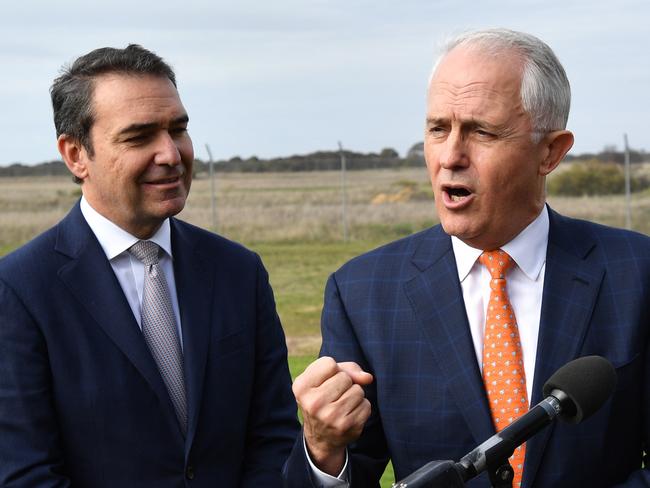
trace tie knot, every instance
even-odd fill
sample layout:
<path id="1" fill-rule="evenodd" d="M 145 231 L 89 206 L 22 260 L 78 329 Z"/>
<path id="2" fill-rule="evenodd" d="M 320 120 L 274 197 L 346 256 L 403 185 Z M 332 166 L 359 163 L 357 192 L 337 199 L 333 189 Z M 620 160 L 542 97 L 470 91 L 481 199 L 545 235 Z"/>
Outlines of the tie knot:
<path id="1" fill-rule="evenodd" d="M 159 261 L 159 255 L 160 247 L 155 243 L 151 241 L 146 241 L 140 240 L 129 248 L 129 252 L 139 260 L 146 266 L 157 264 Z"/>
<path id="2" fill-rule="evenodd" d="M 504 251 L 500 249 L 492 251 L 484 251 L 479 258 L 479 260 L 489 271 L 493 279 L 504 279 L 507 271 L 514 263 L 511 257 Z"/>

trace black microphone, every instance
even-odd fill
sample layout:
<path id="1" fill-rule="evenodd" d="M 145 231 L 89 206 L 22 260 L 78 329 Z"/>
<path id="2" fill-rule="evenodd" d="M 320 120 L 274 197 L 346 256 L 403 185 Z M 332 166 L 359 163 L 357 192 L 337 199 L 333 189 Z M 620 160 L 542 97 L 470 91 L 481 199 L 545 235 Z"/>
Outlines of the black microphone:
<path id="1" fill-rule="evenodd" d="M 569 362 L 555 372 L 542 388 L 546 398 L 501 431 L 485 441 L 455 464 L 447 461 L 434 461 L 424 466 L 403 480 L 393 486 L 397 488 L 408 488 L 463 487 L 463 482 L 475 477 L 487 469 L 495 469 L 509 458 L 516 448 L 558 417 L 570 423 L 576 424 L 589 417 L 601 407 L 614 391 L 617 379 L 615 370 L 608 360 L 599 356 L 585 356 Z"/>

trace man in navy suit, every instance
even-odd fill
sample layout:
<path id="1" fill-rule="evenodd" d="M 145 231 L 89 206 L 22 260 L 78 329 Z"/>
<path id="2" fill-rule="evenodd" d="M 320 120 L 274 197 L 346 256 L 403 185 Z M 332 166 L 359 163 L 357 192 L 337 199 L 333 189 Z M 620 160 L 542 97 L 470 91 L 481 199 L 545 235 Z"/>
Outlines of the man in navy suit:
<path id="1" fill-rule="evenodd" d="M 563 217 L 545 205 L 545 176 L 555 169 L 573 143 L 573 136 L 566 128 L 571 94 L 564 70 L 549 46 L 531 35 L 500 29 L 467 33 L 449 43 L 433 71 L 429 85 L 424 149 L 440 225 L 354 258 L 331 276 L 326 287 L 322 324 L 322 355 L 294 382 L 293 390 L 304 416 L 304 428 L 285 469 L 288 486 L 375 486 L 390 458 L 398 481 L 431 460 L 457 460 L 496 432 L 484 381 L 484 328 L 492 275 L 478 260 L 484 251 L 502 250 L 515 262 L 506 274 L 507 292 L 515 316 L 529 405 L 542 401 L 542 386 L 558 368 L 577 357 L 595 354 L 608 358 L 617 370 L 618 382 L 613 396 L 597 413 L 579 425 L 555 424 L 526 442 L 522 487 L 650 487 L 649 452 L 650 446 L 650 238 L 635 233 Z M 466 486 L 490 486 L 485 472 Z"/>
<path id="2" fill-rule="evenodd" d="M 268 487 L 281 486 L 281 468 L 299 431 L 287 364 L 284 337 L 266 272 L 258 256 L 239 245 L 174 218 L 184 207 L 192 178 L 193 148 L 187 130 L 188 116 L 180 100 L 173 71 L 161 58 L 135 44 L 124 49 L 102 48 L 80 57 L 55 80 L 51 90 L 59 150 L 74 179 L 81 183 L 82 199 L 59 224 L 0 261 L 0 486 L 7 487 Z M 141 245 L 152 250 L 150 263 L 135 251 Z"/>

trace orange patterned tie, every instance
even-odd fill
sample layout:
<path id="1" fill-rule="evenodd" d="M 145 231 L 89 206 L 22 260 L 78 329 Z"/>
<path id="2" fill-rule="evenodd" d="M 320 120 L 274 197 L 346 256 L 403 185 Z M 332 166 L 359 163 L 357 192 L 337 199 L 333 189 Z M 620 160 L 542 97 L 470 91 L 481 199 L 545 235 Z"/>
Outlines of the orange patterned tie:
<path id="1" fill-rule="evenodd" d="M 491 273 L 490 291 L 484 336 L 483 357 L 483 378 L 496 430 L 500 431 L 528 410 L 528 404 L 523 357 L 517 323 L 514 313 L 507 294 L 505 275 L 514 262 L 508 254 L 499 249 L 494 251 L 484 251 L 479 260 Z M 510 460 L 514 473 L 513 487 L 519 487 L 521 483 L 525 453 L 525 444 L 517 448 Z"/>

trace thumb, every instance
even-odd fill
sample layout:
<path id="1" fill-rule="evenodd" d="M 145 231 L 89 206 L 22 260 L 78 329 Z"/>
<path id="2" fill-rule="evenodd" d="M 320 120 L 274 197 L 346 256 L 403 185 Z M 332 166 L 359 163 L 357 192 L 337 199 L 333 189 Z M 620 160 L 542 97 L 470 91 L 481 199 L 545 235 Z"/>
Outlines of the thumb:
<path id="1" fill-rule="evenodd" d="M 357 363 L 353 362 L 342 362 L 338 364 L 339 370 L 347 373 L 351 378 L 354 383 L 361 385 L 367 385 L 373 382 L 373 375 L 367 372 L 363 371 L 361 367 Z"/>

